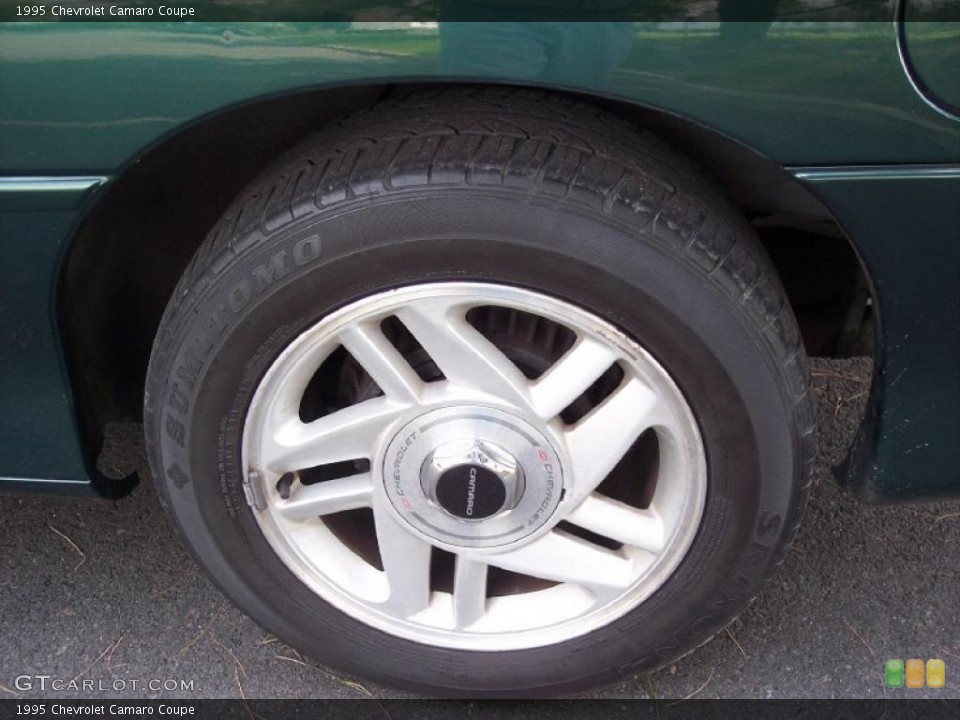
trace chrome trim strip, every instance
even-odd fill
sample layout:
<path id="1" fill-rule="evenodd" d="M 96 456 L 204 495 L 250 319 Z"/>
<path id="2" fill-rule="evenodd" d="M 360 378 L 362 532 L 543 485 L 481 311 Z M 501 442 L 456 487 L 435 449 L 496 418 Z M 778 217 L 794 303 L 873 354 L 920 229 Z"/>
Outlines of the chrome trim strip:
<path id="1" fill-rule="evenodd" d="M 817 182 L 823 181 L 902 180 L 941 179 L 960 179 L 960 165 L 902 165 L 898 166 L 859 166 L 837 167 L 791 167 L 785 168 L 798 180 Z"/>
<path id="2" fill-rule="evenodd" d="M 0 483 L 8 482 L 11 483 L 25 483 L 32 484 L 34 483 L 49 484 L 90 485 L 90 480 L 64 479 L 52 479 L 30 478 L 21 478 L 0 476 Z"/>
<path id="3" fill-rule="evenodd" d="M 84 177 L 0 177 L 0 192 L 81 192 L 98 186 L 107 182 L 108 178 L 103 176 L 88 176 Z"/>

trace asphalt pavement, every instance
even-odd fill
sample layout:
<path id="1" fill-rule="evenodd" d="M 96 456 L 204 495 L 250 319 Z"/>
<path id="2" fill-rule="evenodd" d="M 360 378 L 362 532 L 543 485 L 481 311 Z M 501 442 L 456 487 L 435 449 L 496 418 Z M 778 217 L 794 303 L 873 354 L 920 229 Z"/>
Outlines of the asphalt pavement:
<path id="1" fill-rule="evenodd" d="M 0 697 L 66 699 L 123 698 L 402 698 L 410 695 L 323 667 L 285 646 L 234 608 L 206 578 L 177 540 L 159 506 L 145 462 L 137 424 L 111 427 L 110 446 L 102 461 L 118 470 L 139 467 L 143 481 L 131 496 L 118 501 L 0 495 Z M 866 507 L 844 493 L 833 480 L 831 467 L 842 460 L 862 414 L 871 371 L 868 360 L 814 360 L 813 370 L 819 417 L 820 452 L 812 496 L 800 534 L 779 575 L 736 622 L 704 646 L 668 667 L 589 694 L 588 698 L 960 698 L 960 506 L 958 502 L 892 507 Z M 942 689 L 885 689 L 882 668 L 887 658 L 944 659 L 947 685 Z M 54 679 L 76 680 L 79 691 L 42 689 Z"/>

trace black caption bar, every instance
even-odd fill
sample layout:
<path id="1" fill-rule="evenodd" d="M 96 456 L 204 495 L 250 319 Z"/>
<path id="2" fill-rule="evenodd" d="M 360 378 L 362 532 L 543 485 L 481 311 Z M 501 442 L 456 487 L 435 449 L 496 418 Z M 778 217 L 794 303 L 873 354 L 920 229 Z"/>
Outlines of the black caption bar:
<path id="1" fill-rule="evenodd" d="M 61 718 L 140 717 L 284 720 L 416 720 L 471 720 L 478 717 L 487 720 L 638 720 L 649 718 L 660 720 L 759 720 L 763 718 L 802 718 L 806 720 L 880 720 L 884 718 L 902 720 L 937 720 L 956 719 L 956 701 L 924 700 L 682 700 L 675 701 L 631 700 L 497 701 L 489 702 L 467 701 L 390 700 L 252 700 L 142 701 L 0 700 L 0 718 Z"/>
<path id="2" fill-rule="evenodd" d="M 735 21 L 758 22 L 785 21 L 888 22 L 894 16 L 890 0 L 843 0 L 833 3 L 812 2 L 808 0 L 338 0 L 273 0 L 256 4 L 247 0 L 125 0 L 114 2 L 93 2 L 74 0 L 23 2 L 0 0 L 0 20 L 10 22 L 52 22 L 75 21 L 124 22 L 239 22 L 254 21 L 315 22 L 541 21 L 610 21 L 665 22 Z M 916 20 L 960 21 L 960 3 L 953 0 L 932 0 L 926 3 L 910 5 Z"/>

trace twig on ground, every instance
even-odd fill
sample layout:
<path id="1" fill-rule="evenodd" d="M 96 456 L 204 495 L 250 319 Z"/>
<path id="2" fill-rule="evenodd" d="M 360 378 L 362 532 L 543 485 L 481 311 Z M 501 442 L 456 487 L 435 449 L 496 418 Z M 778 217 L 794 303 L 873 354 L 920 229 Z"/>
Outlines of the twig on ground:
<path id="1" fill-rule="evenodd" d="M 243 664 L 233 650 L 225 644 L 215 635 L 211 635 L 209 639 L 229 654 L 235 664 L 240 670 L 243 676 L 248 677 Z"/>
<path id="2" fill-rule="evenodd" d="M 844 618 L 844 623 L 848 628 L 867 649 L 870 653 L 871 657 L 875 659 L 876 658 L 876 654 L 872 648 L 866 640 L 854 626 L 845 619 Z"/>
<path id="3" fill-rule="evenodd" d="M 162 588 L 155 590 L 151 593 L 151 598 L 159 598 L 176 589 L 182 585 L 185 580 L 196 573 L 196 566 L 192 566 L 184 569 L 178 574 L 172 583 Z"/>
<path id="4" fill-rule="evenodd" d="M 72 571 L 75 572 L 79 567 L 85 563 L 86 559 L 86 555 L 77 545 L 72 539 L 52 525 L 48 525 L 48 528 L 61 538 L 80 556 L 80 560 L 74 567 Z"/>
<path id="5" fill-rule="evenodd" d="M 112 660 L 114 652 L 123 640 L 125 636 L 121 636 L 114 644 L 109 650 L 106 660 L 105 665 L 108 671 L 112 673 L 113 669 Z"/>
<path id="6" fill-rule="evenodd" d="M 235 680 L 240 696 L 241 702 L 249 716 L 253 720 L 261 716 L 253 712 L 249 705 L 239 677 L 239 665 L 234 665 L 235 673 Z"/>
<path id="7" fill-rule="evenodd" d="M 705 682 L 695 690 L 680 700 L 675 701 L 667 704 L 663 707 L 667 707 L 678 704 L 691 699 L 704 690 L 711 681 L 714 673 L 712 668 L 710 674 Z"/>
<path id="8" fill-rule="evenodd" d="M 728 635 L 744 658 L 748 658 L 748 656 L 741 644 L 738 641 L 728 626 L 725 630 L 726 634 Z"/>
<path id="9" fill-rule="evenodd" d="M 72 679 L 69 684 L 73 684 L 74 683 L 85 675 L 105 656 L 115 648 L 115 647 L 123 638 L 121 637 L 120 639 L 106 648 L 81 672 Z"/>
<path id="10" fill-rule="evenodd" d="M 298 659 L 283 655 L 275 655 L 275 659 L 296 664 L 311 669 L 340 684 L 360 692 L 368 697 L 375 697 L 369 690 L 359 683 L 345 679 L 324 671 L 320 668 Z"/>
<path id="11" fill-rule="evenodd" d="M 374 697 L 370 691 L 360 683 L 335 676 L 332 678 L 337 682 L 349 688 L 353 689 L 370 698 Z"/>
<path id="12" fill-rule="evenodd" d="M 175 657 L 179 658 L 187 652 L 201 640 L 210 630 L 221 614 L 224 608 L 224 602 L 221 602 L 217 607 L 204 628 L 189 642 L 183 647 L 180 650 Z"/>
<path id="13" fill-rule="evenodd" d="M 839 391 L 837 391 L 836 396 L 836 401 L 833 416 L 835 420 L 838 419 L 840 412 L 844 405 L 844 401 Z"/>

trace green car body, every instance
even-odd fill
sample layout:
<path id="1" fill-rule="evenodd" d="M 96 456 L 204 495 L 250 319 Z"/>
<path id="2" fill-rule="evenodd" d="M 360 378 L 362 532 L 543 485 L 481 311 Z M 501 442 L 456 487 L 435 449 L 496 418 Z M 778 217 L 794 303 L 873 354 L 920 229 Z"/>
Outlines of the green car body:
<path id="1" fill-rule="evenodd" d="M 772 14 L 770 20 L 723 26 L 663 22 L 537 23 L 267 23 L 260 25 L 219 21 L 116 23 L 8 22 L 0 26 L 0 476 L 10 489 L 83 490 L 97 484 L 95 460 L 106 421 L 132 416 L 114 385 L 140 389 L 154 324 L 177 275 L 232 191 L 313 123 L 362 107 L 392 86 L 468 83 L 521 85 L 568 93 L 606 105 L 700 149 L 719 168 L 755 161 L 765 180 L 748 182 L 747 195 L 766 185 L 784 185 L 781 194 L 826 214 L 854 249 L 869 285 L 876 323 L 875 370 L 868 411 L 845 474 L 861 497 L 880 502 L 960 494 L 960 420 L 960 126 L 955 109 L 960 102 L 960 24 L 911 22 L 909 2 L 892 11 L 886 3 L 864 2 L 849 5 L 841 16 Z M 182 194 L 150 186 L 149 177 L 179 172 L 170 166 L 187 159 Z M 156 233 L 128 223 L 145 209 L 166 223 Z M 169 266 L 144 288 L 145 268 L 160 258 Z M 109 307 L 123 306 L 109 322 L 89 321 Z M 133 308 L 141 291 L 152 299 L 143 313 Z M 198 168 L 215 168 L 207 184 Z"/>

